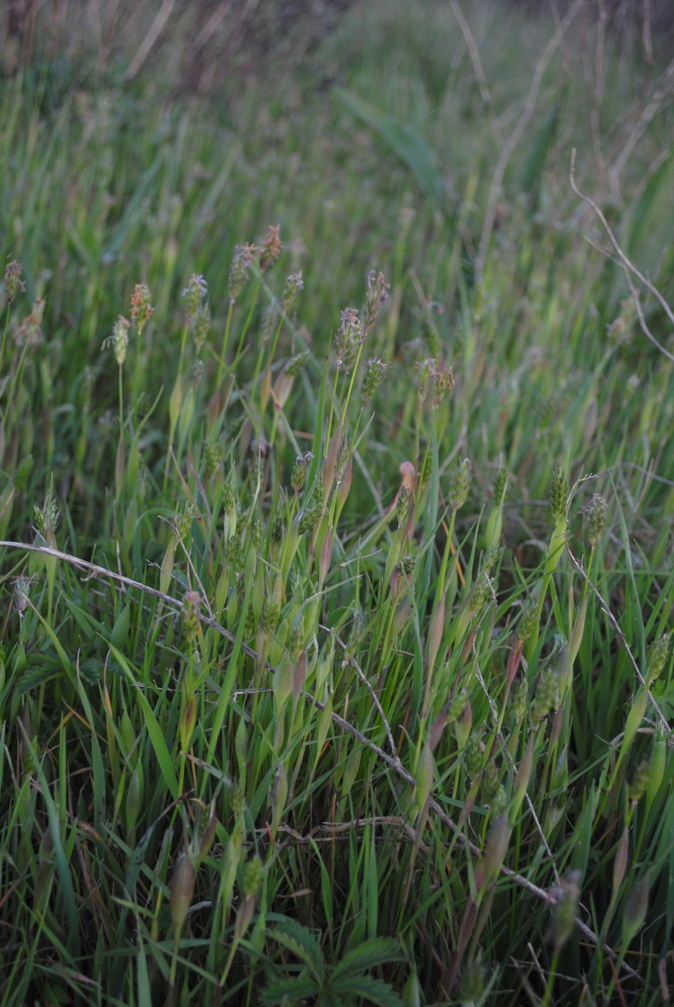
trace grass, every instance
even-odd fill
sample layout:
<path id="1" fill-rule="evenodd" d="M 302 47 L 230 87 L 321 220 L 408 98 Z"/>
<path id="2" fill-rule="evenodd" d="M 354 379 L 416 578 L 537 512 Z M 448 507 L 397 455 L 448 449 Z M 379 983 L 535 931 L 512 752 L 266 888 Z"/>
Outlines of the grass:
<path id="1" fill-rule="evenodd" d="M 628 50 L 612 52 L 592 24 L 555 25 L 476 3 L 460 31 L 454 8 L 428 2 L 421 17 L 387 5 L 355 6 L 326 39 L 303 46 L 301 31 L 288 42 L 300 55 L 291 76 L 270 65 L 206 98 L 156 96 L 182 52 L 166 43 L 131 84 L 121 83 L 122 42 L 102 80 L 88 77 L 83 55 L 63 83 L 51 62 L 7 80 L 2 95 L 0 218 L 5 260 L 0 357 L 0 529 L 4 605 L 0 675 L 0 1004 L 192 1004 L 654 1004 L 669 998 L 673 844 L 672 485 L 671 247 L 663 245 L 669 201 L 668 104 L 643 123 L 662 71 Z M 574 189 L 568 180 L 572 146 L 577 148 Z M 619 267 L 621 252 L 644 273 Z"/>

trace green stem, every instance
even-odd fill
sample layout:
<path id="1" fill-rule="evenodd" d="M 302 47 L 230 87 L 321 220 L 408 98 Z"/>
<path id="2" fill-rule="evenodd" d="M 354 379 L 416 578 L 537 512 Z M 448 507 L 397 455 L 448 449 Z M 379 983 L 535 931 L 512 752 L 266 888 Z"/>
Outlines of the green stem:
<path id="1" fill-rule="evenodd" d="M 233 312 L 235 302 L 230 299 L 227 316 L 221 351 L 219 359 L 219 363 L 215 386 L 217 391 L 220 386 L 225 365 L 226 354 L 230 335 Z"/>

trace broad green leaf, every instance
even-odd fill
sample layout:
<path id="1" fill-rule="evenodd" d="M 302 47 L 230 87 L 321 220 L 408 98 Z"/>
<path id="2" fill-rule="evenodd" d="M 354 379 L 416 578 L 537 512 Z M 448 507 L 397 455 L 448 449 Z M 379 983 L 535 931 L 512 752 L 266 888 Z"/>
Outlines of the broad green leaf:
<path id="1" fill-rule="evenodd" d="M 325 973 L 325 967 L 321 948 L 314 936 L 307 928 L 293 920 L 289 918 L 282 923 L 270 928 L 269 935 L 290 950 L 308 966 L 318 983 L 322 984 Z"/>
<path id="2" fill-rule="evenodd" d="M 393 938 L 378 937 L 364 942 L 346 953 L 331 974 L 331 982 L 343 975 L 351 975 L 355 972 L 364 971 L 389 962 L 402 960 L 403 956 L 399 941 Z"/>
<path id="3" fill-rule="evenodd" d="M 369 104 L 352 92 L 345 89 L 338 88 L 333 92 L 345 108 L 375 131 L 412 173 L 425 196 L 439 209 L 444 210 L 446 203 L 445 185 L 441 174 L 436 167 L 433 155 L 425 140 L 407 123 Z"/>
<path id="4" fill-rule="evenodd" d="M 306 976 L 300 976 L 284 979 L 275 979 L 269 982 L 265 989 L 260 992 L 258 999 L 260 1004 L 270 1007 L 287 1003 L 295 1004 L 303 1002 L 306 998 L 315 997 L 318 991 L 314 980 Z"/>
<path id="5" fill-rule="evenodd" d="M 382 980 L 366 975 L 351 975 L 342 977 L 336 983 L 331 980 L 328 987 L 330 992 L 339 996 L 341 1003 L 352 1003 L 357 998 L 361 998 L 381 1007 L 405 1007 L 404 1002 L 391 986 Z"/>

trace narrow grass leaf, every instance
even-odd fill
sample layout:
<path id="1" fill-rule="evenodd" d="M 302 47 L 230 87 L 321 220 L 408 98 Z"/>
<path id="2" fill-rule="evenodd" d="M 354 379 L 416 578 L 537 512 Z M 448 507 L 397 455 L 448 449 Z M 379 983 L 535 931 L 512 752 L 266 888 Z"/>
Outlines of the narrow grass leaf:
<path id="1" fill-rule="evenodd" d="M 140 705 L 151 742 L 155 752 L 164 781 L 173 799 L 177 800 L 180 795 L 180 790 L 172 759 L 165 741 L 164 734 L 153 711 L 127 663 L 123 654 L 113 646 L 111 651 L 131 684 Z"/>

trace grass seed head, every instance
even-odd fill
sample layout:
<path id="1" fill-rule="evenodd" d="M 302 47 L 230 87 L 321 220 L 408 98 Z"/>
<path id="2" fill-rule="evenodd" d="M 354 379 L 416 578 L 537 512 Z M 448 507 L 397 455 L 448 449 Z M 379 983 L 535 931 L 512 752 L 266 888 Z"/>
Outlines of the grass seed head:
<path id="1" fill-rule="evenodd" d="M 659 635 L 655 640 L 649 652 L 649 660 L 647 678 L 647 684 L 650 685 L 660 676 L 669 658 L 671 650 L 671 633 L 667 632 Z"/>
<path id="2" fill-rule="evenodd" d="M 135 327 L 140 337 L 146 324 L 150 319 L 154 311 L 151 301 L 151 294 L 147 283 L 135 284 L 134 293 L 131 298 L 130 309 L 130 316 L 131 322 Z"/>
<path id="3" fill-rule="evenodd" d="M 435 372 L 435 388 L 432 403 L 433 409 L 437 410 L 440 406 L 446 394 L 453 389 L 455 382 L 454 376 L 451 368 L 443 368 Z"/>
<path id="4" fill-rule="evenodd" d="M 264 272 L 272 266 L 277 260 L 280 255 L 283 246 L 280 237 L 280 225 L 269 225 L 267 234 L 263 240 L 262 248 L 260 252 L 259 263 L 261 271 Z"/>
<path id="5" fill-rule="evenodd" d="M 272 339 L 278 318 L 278 304 L 274 299 L 263 311 L 260 327 L 260 342 L 262 346 L 267 346 Z"/>
<path id="6" fill-rule="evenodd" d="M 637 765 L 628 788 L 628 793 L 629 799 L 632 804 L 637 804 L 645 792 L 649 779 L 649 760 L 643 760 Z"/>
<path id="7" fill-rule="evenodd" d="M 20 576 L 15 580 L 14 587 L 14 601 L 16 609 L 21 619 L 22 619 L 29 604 L 30 596 L 30 590 L 32 583 L 32 578 Z"/>
<path id="8" fill-rule="evenodd" d="M 587 508 L 587 528 L 588 538 L 591 548 L 594 550 L 603 536 L 606 522 L 607 507 L 607 503 L 604 497 L 600 494 L 594 494 Z"/>
<path id="9" fill-rule="evenodd" d="M 525 641 L 530 638 L 538 626 L 540 618 L 538 607 L 534 599 L 530 598 L 523 605 L 522 612 L 518 628 L 518 640 Z"/>
<path id="10" fill-rule="evenodd" d="M 197 356 L 200 353 L 207 338 L 211 325 L 211 312 L 209 304 L 207 300 L 202 300 L 197 306 L 195 311 L 190 320 L 190 326 Z"/>
<path id="11" fill-rule="evenodd" d="M 103 348 L 111 346 L 117 363 L 120 368 L 123 366 L 126 356 L 129 339 L 128 333 L 130 326 L 130 322 L 122 316 L 119 316 L 113 327 L 112 335 L 105 340 L 103 344 Z"/>
<path id="12" fill-rule="evenodd" d="M 25 284 L 21 278 L 23 269 L 22 265 L 16 260 L 11 260 L 5 268 L 4 275 L 4 287 L 7 300 L 10 304 L 14 301 L 18 294 L 26 290 Z"/>
<path id="13" fill-rule="evenodd" d="M 435 365 L 435 359 L 428 358 L 421 361 L 417 364 L 417 393 L 419 402 L 422 403 L 426 398 L 433 378 L 436 372 Z"/>
<path id="14" fill-rule="evenodd" d="M 559 521 L 565 517 L 569 487 L 568 480 L 564 471 L 561 466 L 555 466 L 552 472 L 550 490 L 550 508 L 555 521 Z"/>
<path id="15" fill-rule="evenodd" d="M 467 457 L 455 463 L 450 474 L 448 500 L 450 512 L 454 513 L 460 509 L 465 503 L 470 489 L 471 481 L 471 462 Z"/>
<path id="16" fill-rule="evenodd" d="M 192 525 L 196 510 L 195 505 L 191 503 L 187 503 L 176 511 L 173 524 L 176 538 L 185 544 L 188 544 L 191 533 Z"/>
<path id="17" fill-rule="evenodd" d="M 253 897 L 257 894 L 262 878 L 262 863 L 259 857 L 255 856 L 247 861 L 243 868 L 242 875 L 242 889 L 243 893 L 246 898 Z"/>
<path id="18" fill-rule="evenodd" d="M 42 508 L 34 504 L 34 516 L 38 532 L 50 547 L 54 548 L 56 544 L 55 536 L 60 520 L 60 510 L 58 504 L 54 498 L 53 491 L 53 486 L 51 482 L 45 496 Z"/>
<path id="19" fill-rule="evenodd" d="M 184 304 L 188 320 L 190 323 L 196 314 L 200 305 L 207 295 L 207 283 L 203 276 L 199 274 L 193 274 L 182 294 Z"/>
<path id="20" fill-rule="evenodd" d="M 371 399 L 384 377 L 386 368 L 384 362 L 379 358 L 373 358 L 367 361 L 361 394 L 363 406 Z"/>
<path id="21" fill-rule="evenodd" d="M 500 770 L 495 758 L 491 758 L 484 767 L 480 781 L 480 793 L 483 800 L 486 805 L 491 805 L 498 791 L 500 784 Z"/>
<path id="22" fill-rule="evenodd" d="M 304 285 L 301 271 L 287 277 L 281 296 L 280 301 L 281 312 L 287 316 L 297 296 L 302 290 Z"/>
<path id="23" fill-rule="evenodd" d="M 357 357 L 359 347 L 363 338 L 363 332 L 357 309 L 347 308 L 342 311 L 340 326 L 334 338 L 334 346 L 336 357 L 337 368 L 347 375 L 351 371 Z"/>
<path id="24" fill-rule="evenodd" d="M 291 485 L 296 495 L 299 494 L 305 486 L 307 474 L 311 463 L 313 459 L 313 455 L 311 451 L 307 451 L 304 455 L 297 456 L 293 465 L 291 477 Z"/>
<path id="25" fill-rule="evenodd" d="M 218 439 L 208 439 L 204 446 L 204 476 L 207 479 L 222 467 L 225 453 L 223 440 Z"/>
<path id="26" fill-rule="evenodd" d="M 185 593 L 183 604 L 183 629 L 186 641 L 191 644 L 195 639 L 198 634 L 199 624 L 199 613 L 201 602 L 201 597 L 197 591 L 193 591 Z"/>
<path id="27" fill-rule="evenodd" d="M 464 762 L 467 773 L 471 779 L 476 779 L 482 770 L 483 760 L 483 746 L 480 732 L 477 729 L 470 732 L 466 742 L 464 752 Z"/>
<path id="28" fill-rule="evenodd" d="M 513 719 L 516 724 L 522 723 L 526 715 L 528 707 L 528 684 L 526 675 L 522 675 L 518 681 L 512 695 L 511 708 Z"/>
<path id="29" fill-rule="evenodd" d="M 319 475 L 309 495 L 299 516 L 298 529 L 300 534 L 304 534 L 310 531 L 312 531 L 322 516 L 324 503 L 324 480 L 322 475 Z"/>
<path id="30" fill-rule="evenodd" d="M 272 522 L 271 531 L 271 542 L 277 545 L 282 541 L 284 533 L 285 527 L 284 521 L 280 515 L 277 515 Z"/>
<path id="31" fill-rule="evenodd" d="M 372 330 L 383 305 L 387 298 L 390 287 L 385 281 L 382 273 L 372 270 L 367 273 L 368 292 L 364 314 L 363 332 L 365 336 Z"/>
<path id="32" fill-rule="evenodd" d="M 251 267 L 254 259 L 254 255 L 257 250 L 255 246 L 251 244 L 243 244 L 235 246 L 232 262 L 230 268 L 228 284 L 230 304 L 232 306 L 236 302 L 248 280 Z"/>
<path id="33" fill-rule="evenodd" d="M 493 501 L 495 506 L 500 507 L 503 505 L 507 496 L 509 483 L 509 475 L 506 467 L 501 467 L 498 473 L 494 484 Z"/>
<path id="34" fill-rule="evenodd" d="M 14 332 L 14 340 L 17 347 L 21 348 L 25 346 L 30 349 L 34 349 L 40 345 L 43 339 L 42 332 L 42 323 L 46 301 L 42 298 L 37 298 L 33 305 L 32 311 L 23 321 Z"/>
<path id="35" fill-rule="evenodd" d="M 532 714 L 533 724 L 536 726 L 547 716 L 551 709 L 556 709 L 559 702 L 559 689 L 557 676 L 553 670 L 547 669 L 542 675 L 537 689 L 535 695 L 532 710 Z"/>

